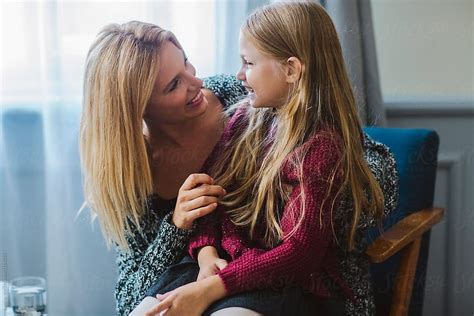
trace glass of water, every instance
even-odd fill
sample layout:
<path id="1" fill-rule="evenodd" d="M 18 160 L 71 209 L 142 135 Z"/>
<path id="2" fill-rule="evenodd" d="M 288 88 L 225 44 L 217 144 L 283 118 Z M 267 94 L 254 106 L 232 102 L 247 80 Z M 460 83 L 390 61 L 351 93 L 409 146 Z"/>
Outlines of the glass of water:
<path id="1" fill-rule="evenodd" d="M 12 280 L 10 283 L 10 304 L 13 310 L 14 315 L 31 316 L 41 316 L 45 314 L 46 306 L 46 282 L 44 278 L 38 277 L 23 277 Z"/>
<path id="2" fill-rule="evenodd" d="M 9 305 L 9 283 L 5 281 L 0 280 L 0 316 L 5 316 L 7 312 L 7 309 Z"/>

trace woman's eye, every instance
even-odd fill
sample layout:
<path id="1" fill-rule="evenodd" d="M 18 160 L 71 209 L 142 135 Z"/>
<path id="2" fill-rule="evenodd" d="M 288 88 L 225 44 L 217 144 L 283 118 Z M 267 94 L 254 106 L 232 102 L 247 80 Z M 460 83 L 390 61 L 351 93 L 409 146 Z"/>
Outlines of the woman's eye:
<path id="1" fill-rule="evenodd" d="M 178 80 L 175 80 L 170 88 L 169 92 L 171 92 L 177 88 L 180 82 L 180 79 L 176 79 Z"/>

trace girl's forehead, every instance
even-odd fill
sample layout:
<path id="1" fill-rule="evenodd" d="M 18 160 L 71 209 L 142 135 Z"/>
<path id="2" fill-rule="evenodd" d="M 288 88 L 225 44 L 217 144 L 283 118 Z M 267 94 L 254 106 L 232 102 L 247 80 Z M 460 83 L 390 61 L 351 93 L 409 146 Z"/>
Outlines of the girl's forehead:
<path id="1" fill-rule="evenodd" d="M 239 38 L 239 42 L 240 50 L 242 55 L 255 55 L 260 54 L 260 51 L 257 49 L 252 40 L 249 39 L 247 35 L 241 33 L 241 35 Z"/>

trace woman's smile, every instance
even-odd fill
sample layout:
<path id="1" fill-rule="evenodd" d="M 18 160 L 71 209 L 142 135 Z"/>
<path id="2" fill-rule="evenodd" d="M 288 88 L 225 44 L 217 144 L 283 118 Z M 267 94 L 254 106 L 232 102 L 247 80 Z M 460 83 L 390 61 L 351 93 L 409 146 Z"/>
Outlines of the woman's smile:
<path id="1" fill-rule="evenodd" d="M 198 94 L 190 101 L 186 104 L 188 106 L 195 107 L 200 105 L 204 99 L 204 96 L 201 90 L 199 90 Z"/>

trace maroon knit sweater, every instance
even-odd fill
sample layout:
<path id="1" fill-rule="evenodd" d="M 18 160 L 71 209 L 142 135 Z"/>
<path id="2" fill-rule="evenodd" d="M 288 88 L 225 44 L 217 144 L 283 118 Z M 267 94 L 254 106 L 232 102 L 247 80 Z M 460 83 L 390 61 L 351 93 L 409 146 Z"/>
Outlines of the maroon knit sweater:
<path id="1" fill-rule="evenodd" d="M 331 222 L 332 203 L 341 183 L 341 172 L 337 172 L 328 197 L 329 183 L 332 172 L 341 157 L 340 137 L 328 131 L 320 131 L 288 156 L 294 155 L 299 150 L 307 151 L 303 163 L 303 184 L 299 180 L 297 172 L 287 158 L 281 169 L 281 182 L 291 185 L 292 190 L 281 214 L 280 223 L 285 236 L 293 229 L 302 209 L 300 194 L 304 192 L 305 213 L 302 222 L 297 231 L 273 248 L 267 249 L 259 243 L 263 236 L 262 231 L 252 242 L 248 238 L 248 233 L 233 224 L 223 208 L 217 209 L 219 219 L 217 223 L 200 225 L 196 236 L 190 240 L 188 251 L 195 258 L 196 250 L 204 246 L 214 246 L 230 261 L 227 267 L 218 272 L 229 295 L 244 291 L 267 288 L 277 288 L 286 285 L 298 285 L 318 297 L 327 298 L 335 290 L 339 290 L 347 296 L 351 297 L 351 291 L 340 276 L 335 251 L 336 244 Z M 229 122 L 215 151 L 212 159 L 217 159 L 220 150 L 247 124 L 246 107 L 240 107 Z M 337 200 L 333 208 L 338 206 Z"/>

